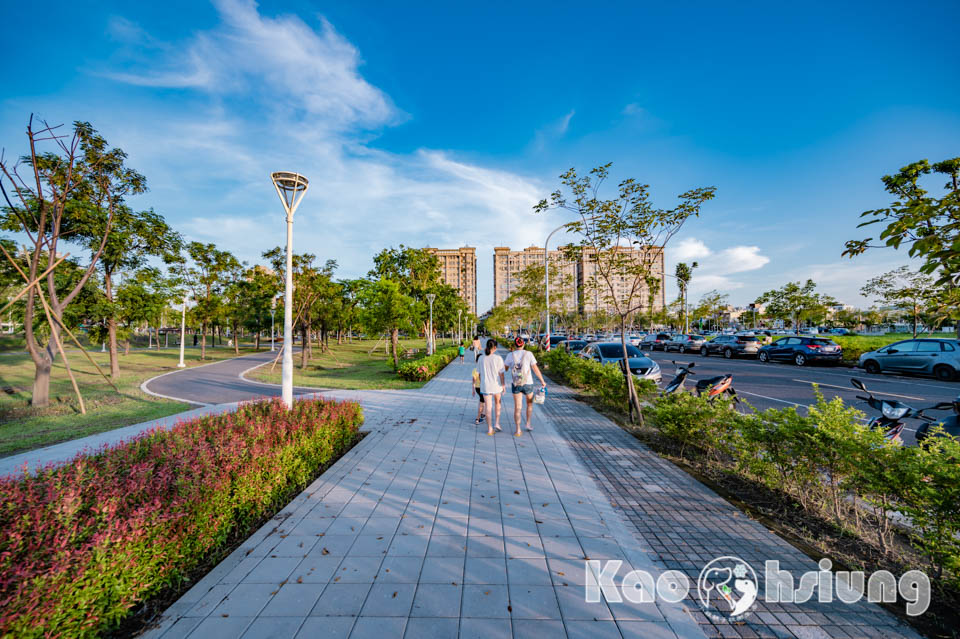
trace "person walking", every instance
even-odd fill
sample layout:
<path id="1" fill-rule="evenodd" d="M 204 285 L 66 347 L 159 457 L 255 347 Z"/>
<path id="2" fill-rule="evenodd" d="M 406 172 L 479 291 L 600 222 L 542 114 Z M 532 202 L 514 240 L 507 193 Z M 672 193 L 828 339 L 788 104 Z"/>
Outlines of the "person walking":
<path id="1" fill-rule="evenodd" d="M 476 335 L 473 340 L 471 347 L 475 354 L 475 361 L 478 361 L 482 353 L 482 346 L 481 341 L 479 335 Z"/>
<path id="2" fill-rule="evenodd" d="M 547 388 L 532 351 L 526 351 L 524 338 L 518 336 L 512 345 L 511 352 L 507 357 L 504 364 L 506 369 L 510 371 L 512 380 L 512 390 L 514 409 L 514 421 L 516 428 L 515 436 L 522 437 L 521 422 L 521 406 L 525 398 L 526 406 L 526 430 L 532 431 L 533 398 L 535 387 L 533 381 L 534 373 L 539 380 L 541 389 Z"/>
<path id="3" fill-rule="evenodd" d="M 477 416 L 474 422 L 475 425 L 480 425 L 484 420 L 484 410 L 485 406 L 484 397 L 481 392 L 480 383 L 481 385 L 479 367 L 477 365 L 472 372 L 472 396 L 475 395 L 478 399 L 478 403 Z"/>
<path id="4" fill-rule="evenodd" d="M 458 352 L 459 359 L 461 364 L 464 363 L 465 348 L 463 343 L 462 341 L 459 345 Z"/>
<path id="5" fill-rule="evenodd" d="M 501 431 L 500 421 L 501 407 L 501 396 L 504 389 L 504 361 L 496 352 L 497 348 L 497 342 L 490 338 L 478 362 L 478 367 L 480 374 L 480 390 L 484 399 L 486 419 L 488 426 L 488 435 L 493 436 L 495 431 Z"/>

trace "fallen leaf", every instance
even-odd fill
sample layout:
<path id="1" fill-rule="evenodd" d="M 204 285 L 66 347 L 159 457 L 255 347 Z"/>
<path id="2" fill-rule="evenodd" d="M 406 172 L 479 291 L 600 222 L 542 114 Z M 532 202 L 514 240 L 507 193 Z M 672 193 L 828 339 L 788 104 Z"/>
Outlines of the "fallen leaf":
<path id="1" fill-rule="evenodd" d="M 489 595 L 491 591 L 489 590 L 488 590 L 484 592 L 484 595 Z"/>
<path id="2" fill-rule="evenodd" d="M 512 606 L 510 605 L 508 605 L 508 612 L 512 612 Z"/>
<path id="3" fill-rule="evenodd" d="M 514 494 L 520 495 L 519 494 L 521 493 L 517 490 L 514 490 Z"/>
<path id="4" fill-rule="evenodd" d="M 397 590 L 396 592 L 395 590 L 392 595 L 392 598 L 396 598 L 398 594 Z"/>
<path id="5" fill-rule="evenodd" d="M 327 555 L 329 554 L 329 550 L 328 549 L 324 547 L 321 552 L 322 555 Z"/>
<path id="6" fill-rule="evenodd" d="M 297 579 L 297 583 L 300 584 L 304 583 L 303 582 L 303 580 L 302 576 L 299 576 Z"/>

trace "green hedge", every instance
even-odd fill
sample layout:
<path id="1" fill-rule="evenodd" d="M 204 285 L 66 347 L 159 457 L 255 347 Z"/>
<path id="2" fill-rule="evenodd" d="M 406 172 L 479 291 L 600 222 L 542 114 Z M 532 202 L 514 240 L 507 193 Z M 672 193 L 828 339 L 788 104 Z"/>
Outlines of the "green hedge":
<path id="1" fill-rule="evenodd" d="M 438 373 L 448 364 L 458 356 L 458 347 L 439 349 L 436 353 L 408 362 L 402 363 L 397 370 L 397 375 L 402 379 L 410 381 L 426 381 L 430 379 Z"/>
<path id="2" fill-rule="evenodd" d="M 620 367 L 614 364 L 601 364 L 595 361 L 573 355 L 564 348 L 555 348 L 546 352 L 538 352 L 538 359 L 543 369 L 552 377 L 571 387 L 590 391 L 596 394 L 604 405 L 614 409 L 623 409 L 627 407 L 627 390 L 625 377 Z M 650 396 L 656 391 L 656 385 L 652 381 L 634 377 L 636 391 L 641 397 Z"/>
<path id="3" fill-rule="evenodd" d="M 241 405 L 235 412 L 178 423 L 169 430 L 156 429 L 91 455 L 80 454 L 71 462 L 29 475 L 0 477 L 0 637 L 95 637 L 115 627 L 145 600 L 168 588 L 178 588 L 199 566 L 223 554 L 231 540 L 248 536 L 252 527 L 284 505 L 325 466 L 353 445 L 363 418 L 359 404 L 321 400 L 298 400 L 290 411 L 277 399 Z"/>
<path id="4" fill-rule="evenodd" d="M 910 534 L 916 548 L 928 561 L 933 573 L 960 585 L 960 442 L 950 438 L 930 438 L 928 447 L 909 447 L 885 441 L 882 432 L 869 429 L 863 420 L 864 414 L 837 398 L 828 402 L 817 389 L 817 403 L 803 416 L 795 408 L 773 409 L 746 415 L 739 413 L 731 401 L 711 400 L 684 393 L 656 397 L 646 414 L 662 434 L 679 445 L 680 455 L 695 463 L 714 464 L 792 496 L 809 512 L 832 520 L 842 529 L 853 529 L 863 537 L 875 541 L 884 553 L 891 553 L 893 530 L 889 516 L 896 511 L 908 516 L 913 525 Z M 858 513 L 856 504 L 867 504 L 876 517 L 864 518 Z"/>

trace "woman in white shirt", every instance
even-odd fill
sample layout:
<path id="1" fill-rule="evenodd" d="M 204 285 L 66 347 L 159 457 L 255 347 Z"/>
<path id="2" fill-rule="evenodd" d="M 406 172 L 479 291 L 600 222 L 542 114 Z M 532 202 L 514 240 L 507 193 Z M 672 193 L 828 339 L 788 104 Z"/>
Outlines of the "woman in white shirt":
<path id="1" fill-rule="evenodd" d="M 494 435 L 494 430 L 500 431 L 501 395 L 504 388 L 504 363 L 502 358 L 496 354 L 497 344 L 495 340 L 489 339 L 483 354 L 478 361 L 478 367 L 480 374 L 480 392 L 484 399 L 486 416 L 488 427 L 488 435 Z"/>
<path id="2" fill-rule="evenodd" d="M 512 352 L 507 356 L 504 367 L 511 372 L 512 380 L 512 391 L 514 406 L 515 437 L 521 436 L 521 402 L 526 401 L 526 428 L 529 432 L 533 429 L 532 424 L 533 397 L 535 390 L 533 375 L 535 374 L 539 381 L 541 389 L 546 387 L 543 377 L 538 367 L 536 359 L 532 352 L 525 350 L 525 342 L 522 337 L 517 336 L 512 347 Z"/>

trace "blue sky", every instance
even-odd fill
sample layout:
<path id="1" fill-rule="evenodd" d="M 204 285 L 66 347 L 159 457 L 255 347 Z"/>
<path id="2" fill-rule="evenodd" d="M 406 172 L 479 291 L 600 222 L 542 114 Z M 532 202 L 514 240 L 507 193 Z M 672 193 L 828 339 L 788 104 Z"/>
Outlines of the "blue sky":
<path id="1" fill-rule="evenodd" d="M 8 153 L 23 153 L 25 124 L 31 111 L 54 123 L 89 120 L 147 176 L 151 191 L 130 203 L 158 210 L 191 239 L 212 241 L 249 261 L 284 241 L 283 216 L 267 176 L 274 170 L 299 170 L 311 179 L 311 189 L 297 215 L 295 249 L 338 260 L 342 277 L 363 275 L 374 252 L 388 245 L 478 246 L 480 310 L 492 301 L 492 247 L 540 244 L 550 229 L 570 219 L 559 212 L 536 217 L 530 206 L 556 188 L 561 171 L 613 162 L 615 175 L 649 182 L 658 205 L 671 207 L 675 195 L 692 187 L 714 185 L 718 194 L 668 247 L 667 262 L 698 259 L 691 298 L 716 288 L 740 305 L 788 281 L 811 277 L 847 304 L 867 305 L 857 292 L 864 279 L 907 262 L 905 255 L 883 250 L 852 261 L 840 257 L 844 240 L 862 236 L 855 228 L 860 211 L 889 203 L 878 178 L 920 158 L 937 160 L 960 155 L 960 86 L 955 59 L 955 2 L 881 3 L 609 3 L 589 8 L 582 3 L 345 3 L 220 0 L 209 5 L 193 2 L 139 3 L 55 3 L 42 18 L 22 3 L 4 8 L 7 69 L 0 106 L 0 143 Z"/>

